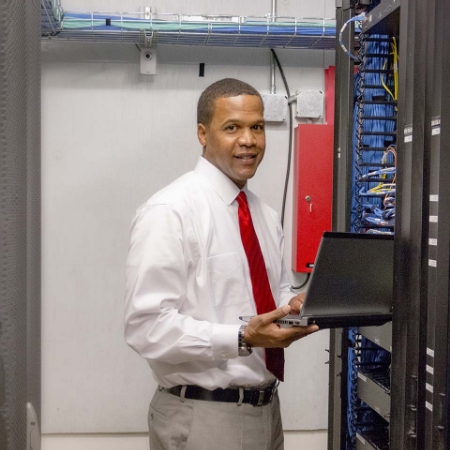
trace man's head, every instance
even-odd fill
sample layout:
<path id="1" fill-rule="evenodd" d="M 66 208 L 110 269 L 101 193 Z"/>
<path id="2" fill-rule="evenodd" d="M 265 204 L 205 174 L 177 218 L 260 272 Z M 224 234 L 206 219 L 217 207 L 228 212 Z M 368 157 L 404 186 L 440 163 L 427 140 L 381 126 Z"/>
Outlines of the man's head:
<path id="1" fill-rule="evenodd" d="M 239 80 L 230 78 L 226 78 L 215 82 L 204 90 L 199 99 L 197 107 L 197 123 L 200 123 L 206 126 L 209 125 L 213 116 L 215 105 L 215 101 L 219 98 L 223 98 L 234 97 L 242 95 L 250 95 L 259 97 L 262 103 L 261 97 L 258 91 L 248 84 Z"/>
<path id="2" fill-rule="evenodd" d="M 248 179 L 254 176 L 259 165 L 263 158 L 265 149 L 265 136 L 263 112 L 263 104 L 260 94 L 248 84 L 236 79 L 223 79 L 211 85 L 202 93 L 198 103 L 197 113 L 198 127 L 198 137 L 203 149 L 203 157 L 213 164 L 233 181 L 239 188 L 243 187 Z"/>

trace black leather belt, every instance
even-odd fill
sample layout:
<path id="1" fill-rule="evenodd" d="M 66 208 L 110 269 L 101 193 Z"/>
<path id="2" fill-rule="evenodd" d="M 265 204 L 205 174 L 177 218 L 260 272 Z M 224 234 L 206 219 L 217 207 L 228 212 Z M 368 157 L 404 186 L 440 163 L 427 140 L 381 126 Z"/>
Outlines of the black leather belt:
<path id="1" fill-rule="evenodd" d="M 274 382 L 273 384 L 263 389 L 251 388 L 242 388 L 244 389 L 235 388 L 208 390 L 195 385 L 190 385 L 186 386 L 184 397 L 190 399 L 209 401 L 240 403 L 247 403 L 256 406 L 263 406 L 270 403 L 277 389 L 278 383 Z M 177 396 L 181 396 L 182 392 L 183 386 L 176 386 L 171 388 L 165 388 L 166 391 Z"/>

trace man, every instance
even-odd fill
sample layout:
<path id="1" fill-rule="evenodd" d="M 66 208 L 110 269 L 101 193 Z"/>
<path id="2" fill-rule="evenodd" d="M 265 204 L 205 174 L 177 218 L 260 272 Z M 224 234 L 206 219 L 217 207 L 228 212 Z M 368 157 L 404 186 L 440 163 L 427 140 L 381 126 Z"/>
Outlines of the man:
<path id="1" fill-rule="evenodd" d="M 149 413 L 150 448 L 154 450 L 182 449 L 189 450 L 280 450 L 284 446 L 277 389 L 277 378 L 283 379 L 283 348 L 317 330 L 317 326 L 280 328 L 273 321 L 291 312 L 299 312 L 303 299 L 299 296 L 293 298 L 282 258 L 283 234 L 276 213 L 246 188 L 246 181 L 253 177 L 264 156 L 265 136 L 262 99 L 259 93 L 247 84 L 235 79 L 223 79 L 209 86 L 202 94 L 198 103 L 198 138 L 204 150 L 194 171 L 183 176 L 156 194 L 139 209 L 133 222 L 127 269 L 125 336 L 129 345 L 148 361 L 159 387 L 151 402 Z M 238 317 L 243 315 L 255 316 L 244 327 Z"/>

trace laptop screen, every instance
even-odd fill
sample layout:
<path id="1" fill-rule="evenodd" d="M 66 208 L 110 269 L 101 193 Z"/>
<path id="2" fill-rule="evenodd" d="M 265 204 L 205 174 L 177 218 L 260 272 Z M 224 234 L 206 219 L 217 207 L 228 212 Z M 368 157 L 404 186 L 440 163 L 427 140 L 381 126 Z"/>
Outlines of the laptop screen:
<path id="1" fill-rule="evenodd" d="M 320 244 L 302 312 L 302 316 L 369 314 L 389 314 L 392 308 L 393 286 L 393 235 L 377 234 L 361 234 L 337 232 L 325 232 Z"/>

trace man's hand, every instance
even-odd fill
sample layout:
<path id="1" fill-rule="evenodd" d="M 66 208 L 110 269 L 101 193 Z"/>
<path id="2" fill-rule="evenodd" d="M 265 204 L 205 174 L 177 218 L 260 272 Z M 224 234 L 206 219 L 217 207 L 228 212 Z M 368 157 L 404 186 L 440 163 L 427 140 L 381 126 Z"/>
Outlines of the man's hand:
<path id="1" fill-rule="evenodd" d="M 289 305 L 291 306 L 291 310 L 290 314 L 299 314 L 302 308 L 305 298 L 305 293 L 301 293 L 289 300 Z"/>
<path id="2" fill-rule="evenodd" d="M 246 343 L 253 347 L 278 348 L 286 348 L 293 342 L 315 332 L 320 328 L 316 325 L 312 325 L 305 327 L 297 327 L 281 328 L 273 322 L 284 317 L 291 312 L 291 306 L 287 305 L 270 312 L 254 316 L 249 322 L 244 333 L 244 338 Z"/>

